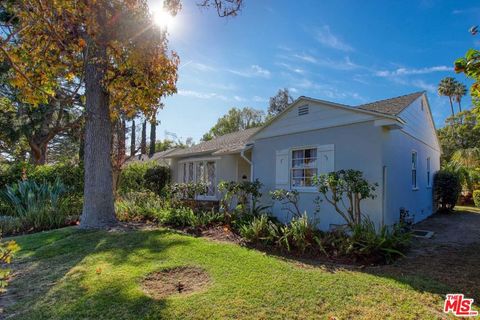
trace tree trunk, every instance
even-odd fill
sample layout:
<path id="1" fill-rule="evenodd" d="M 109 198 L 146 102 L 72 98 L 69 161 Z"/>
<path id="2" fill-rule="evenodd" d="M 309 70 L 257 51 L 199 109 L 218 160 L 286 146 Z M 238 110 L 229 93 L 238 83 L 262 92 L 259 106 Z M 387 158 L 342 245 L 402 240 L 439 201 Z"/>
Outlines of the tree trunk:
<path id="1" fill-rule="evenodd" d="M 37 144 L 31 141 L 29 141 L 30 150 L 31 162 L 36 165 L 45 165 L 47 161 L 47 144 Z"/>
<path id="2" fill-rule="evenodd" d="M 83 212 L 80 221 L 80 228 L 84 229 L 99 228 L 107 228 L 116 224 L 112 183 L 111 145 L 112 129 L 109 106 L 109 94 L 103 82 L 105 77 L 107 56 L 106 48 L 89 39 L 89 47 L 85 75 L 86 114 L 85 133 L 85 143 L 84 166 L 85 170 Z"/>
<path id="3" fill-rule="evenodd" d="M 454 117 L 455 113 L 454 115 L 454 109 L 452 99 L 453 98 L 449 96 L 449 100 L 451 108 L 452 117 Z"/>
<path id="4" fill-rule="evenodd" d="M 149 153 L 149 157 L 151 157 L 154 155 L 155 151 L 156 133 L 156 122 L 155 118 L 151 121 L 150 126 L 150 144 Z"/>
<path id="5" fill-rule="evenodd" d="M 131 134 L 130 151 L 130 156 L 132 157 L 135 155 L 136 151 L 136 132 L 135 121 L 136 120 L 132 119 Z"/>
<path id="6" fill-rule="evenodd" d="M 458 102 L 459 112 L 462 112 L 461 101 L 459 100 Z"/>
<path id="7" fill-rule="evenodd" d="M 145 120 L 142 125 L 142 129 L 141 144 L 141 153 L 142 155 L 147 153 L 146 148 L 146 120 Z"/>

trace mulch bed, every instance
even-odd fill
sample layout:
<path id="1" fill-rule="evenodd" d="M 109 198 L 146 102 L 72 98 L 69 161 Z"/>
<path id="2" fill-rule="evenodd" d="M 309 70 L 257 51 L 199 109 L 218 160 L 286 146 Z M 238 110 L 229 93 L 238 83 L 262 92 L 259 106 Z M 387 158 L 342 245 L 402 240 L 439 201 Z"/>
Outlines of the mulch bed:
<path id="1" fill-rule="evenodd" d="M 188 266 L 181 266 L 152 273 L 145 278 L 142 284 L 144 291 L 151 297 L 159 300 L 175 294 L 187 294 L 205 289 L 210 284 L 210 278 L 204 270 L 198 267 Z"/>

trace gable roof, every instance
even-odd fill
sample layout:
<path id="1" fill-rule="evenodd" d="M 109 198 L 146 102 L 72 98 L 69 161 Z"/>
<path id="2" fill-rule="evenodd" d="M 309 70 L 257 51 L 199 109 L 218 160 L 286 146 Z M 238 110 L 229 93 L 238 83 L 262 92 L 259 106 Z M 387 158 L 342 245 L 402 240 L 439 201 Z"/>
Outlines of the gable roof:
<path id="1" fill-rule="evenodd" d="M 167 158 L 168 157 L 165 157 L 177 149 L 176 148 L 172 148 L 167 150 L 154 153 L 150 158 L 148 154 L 142 154 L 136 155 L 130 159 L 126 162 L 127 164 L 135 162 L 143 162 L 156 161 L 162 163 L 163 163 L 162 159 L 163 160 Z"/>
<path id="2" fill-rule="evenodd" d="M 258 131 L 261 127 L 256 127 L 228 134 L 215 138 L 211 140 L 202 142 L 191 147 L 183 149 L 177 149 L 169 154 L 168 154 L 167 158 L 172 158 L 205 153 L 218 154 L 223 154 L 234 153 L 239 152 L 244 149 L 245 145 L 250 137 Z"/>
<path id="3" fill-rule="evenodd" d="M 425 91 L 420 91 L 422 92 L 417 92 L 405 95 L 387 99 L 381 100 L 357 106 L 359 109 L 371 111 L 383 114 L 391 115 L 396 116 L 417 99 L 425 93 Z"/>

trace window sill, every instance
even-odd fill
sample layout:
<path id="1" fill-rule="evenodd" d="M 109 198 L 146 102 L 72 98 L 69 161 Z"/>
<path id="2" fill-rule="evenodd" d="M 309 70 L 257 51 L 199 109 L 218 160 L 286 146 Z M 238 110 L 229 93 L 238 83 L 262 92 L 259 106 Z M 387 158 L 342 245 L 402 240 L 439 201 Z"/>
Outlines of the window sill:
<path id="1" fill-rule="evenodd" d="M 314 187 L 291 187 L 292 190 L 295 190 L 299 192 L 300 193 L 318 193 L 318 189 Z"/>
<path id="2" fill-rule="evenodd" d="M 417 187 L 413 188 L 412 187 L 412 191 L 419 191 L 419 188 Z"/>

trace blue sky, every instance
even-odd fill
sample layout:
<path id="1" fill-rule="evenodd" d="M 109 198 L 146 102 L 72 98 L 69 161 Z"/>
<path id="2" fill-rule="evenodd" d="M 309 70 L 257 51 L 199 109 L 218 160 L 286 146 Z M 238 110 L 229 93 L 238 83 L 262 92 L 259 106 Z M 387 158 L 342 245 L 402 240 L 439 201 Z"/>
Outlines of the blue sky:
<path id="1" fill-rule="evenodd" d="M 196 142 L 229 108 L 247 106 L 264 110 L 268 109 L 268 99 L 281 88 L 287 87 L 295 98 L 302 95 L 352 105 L 356 105 L 426 89 L 437 127 L 443 126 L 445 117 L 450 113 L 447 98 L 437 96 L 436 86 L 443 77 L 453 76 L 469 86 L 470 82 L 462 75 L 453 73 L 453 60 L 464 55 L 468 48 L 480 46 L 480 36 L 472 37 L 467 31 L 473 24 L 480 24 L 480 6 L 476 7 L 473 1 L 328 1 L 246 0 L 242 11 L 237 17 L 226 19 L 218 18 L 213 10 L 200 9 L 194 4 L 198 1 L 185 0 L 181 11 L 169 29 L 170 48 L 177 51 L 181 59 L 177 94 L 165 99 L 165 108 L 157 114 L 161 123 L 157 130 L 157 137 L 163 139 L 167 130 L 182 138 L 193 137 Z M 469 106 L 470 100 L 465 97 L 464 108 Z M 152 5 L 161 0 L 151 0 Z"/>

